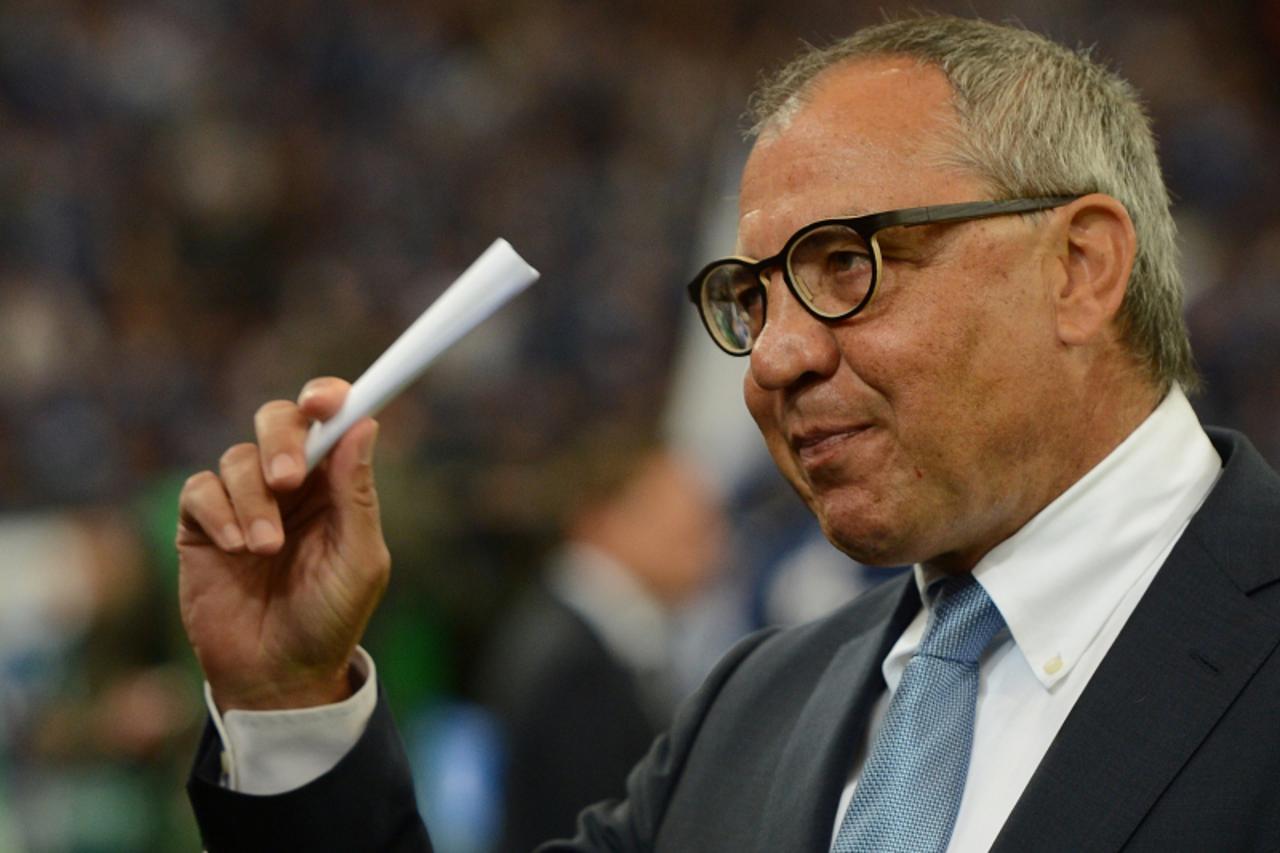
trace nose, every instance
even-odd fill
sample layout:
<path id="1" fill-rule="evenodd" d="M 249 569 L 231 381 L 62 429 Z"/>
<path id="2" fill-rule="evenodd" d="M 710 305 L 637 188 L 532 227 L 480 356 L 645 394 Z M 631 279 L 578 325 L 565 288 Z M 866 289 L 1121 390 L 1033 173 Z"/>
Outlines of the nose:
<path id="1" fill-rule="evenodd" d="M 781 270 L 773 270 L 766 283 L 767 315 L 765 324 L 754 344 L 750 357 L 750 371 L 753 381 L 762 388 L 769 390 L 786 388 L 810 378 L 828 377 L 837 369 L 841 356 L 832 326 L 814 316 L 798 301 L 783 279 Z"/>

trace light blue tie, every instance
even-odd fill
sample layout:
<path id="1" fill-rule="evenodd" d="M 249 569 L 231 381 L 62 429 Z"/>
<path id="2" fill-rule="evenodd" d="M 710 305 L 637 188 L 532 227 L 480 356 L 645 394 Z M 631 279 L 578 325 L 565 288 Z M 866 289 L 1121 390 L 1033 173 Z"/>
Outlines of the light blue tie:
<path id="1" fill-rule="evenodd" d="M 978 684 L 978 660 L 990 641 L 1006 624 L 982 586 L 968 575 L 944 581 L 922 644 L 907 665 L 866 762 L 853 797 L 831 850 L 835 853 L 911 853 L 947 850 L 961 800 L 969 767 Z"/>

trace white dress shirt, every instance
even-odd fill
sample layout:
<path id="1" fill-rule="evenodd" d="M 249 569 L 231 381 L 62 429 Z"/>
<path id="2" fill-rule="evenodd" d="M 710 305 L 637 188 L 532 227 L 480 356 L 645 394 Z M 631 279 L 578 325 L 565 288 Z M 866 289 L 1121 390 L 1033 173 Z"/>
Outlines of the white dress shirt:
<path id="1" fill-rule="evenodd" d="M 353 696 L 339 703 L 308 708 L 272 711 L 231 710 L 224 715 L 219 713 L 207 681 L 204 688 L 206 703 L 223 745 L 221 757 L 222 784 L 232 790 L 255 795 L 272 795 L 296 789 L 316 779 L 334 767 L 360 738 L 377 704 L 376 667 L 364 649 L 358 648 L 352 656 L 351 666 L 363 683 Z"/>
<path id="2" fill-rule="evenodd" d="M 993 640 L 982 659 L 970 768 L 949 851 L 988 851 L 1069 713 L 1190 520 L 1217 481 L 1222 463 L 1181 390 L 1175 387 L 1147 420 L 1090 472 L 979 561 L 972 572 L 999 609 L 1009 627 Z M 906 665 L 922 641 L 929 620 L 925 587 L 937 577 L 917 564 L 915 580 L 925 605 L 886 656 L 882 669 L 888 688 L 873 712 L 867 743 L 872 743 Z M 836 813 L 833 840 L 854 792 L 865 756 L 858 757 Z"/>
<path id="3" fill-rule="evenodd" d="M 1148 419 L 1103 461 L 1015 534 L 984 557 L 973 570 L 1010 626 L 992 642 L 982 661 L 973 751 L 968 780 L 950 849 L 954 851 L 988 850 L 1069 711 L 1195 511 L 1216 482 L 1222 464 L 1182 392 L 1175 388 Z M 377 701 L 373 662 L 359 649 L 353 663 L 366 680 L 353 697 L 339 704 L 302 710 L 262 712 L 231 711 L 221 718 L 206 687 L 207 704 L 224 744 L 224 785 L 254 795 L 280 793 L 302 786 L 330 770 L 360 737 Z M 889 688 L 874 712 L 868 743 L 873 738 L 905 666 L 923 637 L 928 615 L 923 609 L 891 650 L 882 667 Z M 853 793 L 863 760 L 859 757 L 834 818 L 833 838 Z M 916 581 L 921 591 L 931 578 L 917 565 Z"/>

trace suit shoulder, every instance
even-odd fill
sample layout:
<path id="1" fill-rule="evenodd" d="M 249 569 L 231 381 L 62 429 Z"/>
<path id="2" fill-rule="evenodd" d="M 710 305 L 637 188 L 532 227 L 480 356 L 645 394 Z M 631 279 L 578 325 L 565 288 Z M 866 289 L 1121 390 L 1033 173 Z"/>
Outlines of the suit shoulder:
<path id="1" fill-rule="evenodd" d="M 884 628 L 903 604 L 904 594 L 910 581 L 909 577 L 888 580 L 855 598 L 824 617 L 801 624 L 773 630 L 759 645 L 754 654 L 752 664 L 758 666 L 788 666 L 796 664 L 798 659 L 820 661 L 828 659 L 840 647 L 862 635 Z"/>
<path id="2" fill-rule="evenodd" d="M 708 701 L 726 692 L 733 694 L 783 690 L 802 695 L 820 679 L 832 659 L 843 646 L 866 638 L 879 644 L 891 623 L 901 622 L 904 626 L 918 605 L 916 597 L 906 595 L 910 577 L 886 581 L 822 618 L 795 626 L 765 628 L 743 639 L 725 655 L 704 684 L 702 690 Z"/>

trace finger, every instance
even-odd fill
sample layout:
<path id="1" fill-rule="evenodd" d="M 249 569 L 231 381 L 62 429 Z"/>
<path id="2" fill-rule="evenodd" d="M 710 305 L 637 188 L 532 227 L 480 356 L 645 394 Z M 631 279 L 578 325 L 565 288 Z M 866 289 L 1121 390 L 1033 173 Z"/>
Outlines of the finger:
<path id="1" fill-rule="evenodd" d="M 367 416 L 353 424 L 335 445 L 329 456 L 328 476 L 335 496 L 341 495 L 355 499 L 362 492 L 372 492 L 375 488 L 372 464 L 378 429 L 377 422 Z"/>
<path id="2" fill-rule="evenodd" d="M 245 443 L 231 447 L 223 456 L 220 462 L 221 478 L 238 524 L 246 540 L 249 550 L 258 554 L 274 554 L 281 548 L 284 538 L 279 507 L 263 476 L 259 450 L 254 444 Z"/>
<path id="3" fill-rule="evenodd" d="M 337 377 L 321 377 L 309 381 L 303 388 L 298 399 L 298 404 L 306 418 L 323 421 L 330 418 L 338 411 L 345 400 L 351 384 Z"/>
<path id="4" fill-rule="evenodd" d="M 285 400 L 275 400 L 262 405 L 255 414 L 254 425 L 261 465 L 261 476 L 272 489 L 283 492 L 291 491 L 299 487 L 305 478 L 305 442 L 309 421 L 296 404 Z"/>
<path id="5" fill-rule="evenodd" d="M 377 421 L 364 417 L 349 429 L 331 452 L 327 473 L 331 498 L 335 511 L 335 524 L 339 540 L 350 543 L 361 557 L 359 561 L 364 569 L 380 576 L 384 584 L 391 561 L 382 536 L 378 500 L 372 465 L 378 429 Z"/>
<path id="6" fill-rule="evenodd" d="M 224 551 L 238 552 L 244 549 L 246 543 L 229 498 L 220 479 L 211 471 L 204 471 L 187 478 L 179 497 L 179 524 L 177 542 L 178 546 L 201 544 L 211 541 Z"/>

